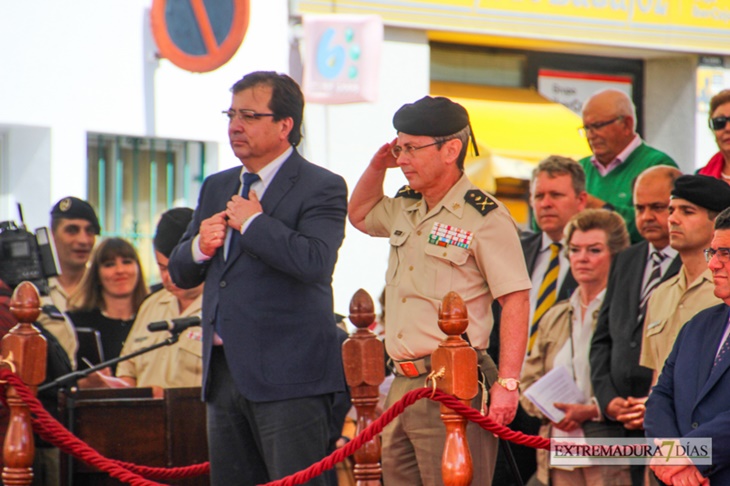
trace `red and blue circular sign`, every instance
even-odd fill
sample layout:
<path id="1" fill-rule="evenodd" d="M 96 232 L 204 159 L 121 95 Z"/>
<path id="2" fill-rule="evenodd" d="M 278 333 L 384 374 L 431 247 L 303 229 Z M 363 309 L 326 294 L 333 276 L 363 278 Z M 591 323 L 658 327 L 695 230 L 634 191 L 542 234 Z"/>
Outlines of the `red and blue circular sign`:
<path id="1" fill-rule="evenodd" d="M 152 31 L 161 56 L 181 68 L 193 72 L 208 72 L 219 68 L 231 59 L 241 45 L 248 27 L 250 11 L 249 0 L 153 0 L 151 14 Z"/>

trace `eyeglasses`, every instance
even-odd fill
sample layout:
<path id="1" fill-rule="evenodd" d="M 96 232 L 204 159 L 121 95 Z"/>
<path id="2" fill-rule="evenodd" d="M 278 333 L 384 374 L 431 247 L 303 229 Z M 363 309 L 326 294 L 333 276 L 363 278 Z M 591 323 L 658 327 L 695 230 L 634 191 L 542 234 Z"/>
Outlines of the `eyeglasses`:
<path id="1" fill-rule="evenodd" d="M 615 122 L 623 119 L 623 116 L 619 116 L 604 122 L 599 122 L 588 124 L 578 128 L 578 131 L 581 136 L 586 136 L 589 131 L 597 131 Z"/>
<path id="2" fill-rule="evenodd" d="M 720 117 L 711 118 L 709 122 L 709 127 L 713 130 L 718 131 L 716 130 L 721 130 L 725 128 L 729 120 L 730 122 L 730 117 L 724 116 L 718 116 Z"/>
<path id="3" fill-rule="evenodd" d="M 707 262 L 709 263 L 711 259 L 715 256 L 717 256 L 718 261 L 723 264 L 727 264 L 730 260 L 730 248 L 722 247 L 717 249 L 708 248 L 703 251 Z"/>
<path id="4" fill-rule="evenodd" d="M 255 111 L 246 109 L 240 109 L 238 110 L 230 109 L 222 111 L 228 118 L 230 123 L 236 118 L 237 118 L 245 123 L 250 124 L 263 117 L 276 116 L 275 114 L 271 113 L 256 113 Z"/>
<path id="5" fill-rule="evenodd" d="M 442 144 L 451 139 L 434 142 L 426 145 L 416 147 L 411 145 L 407 144 L 403 146 L 396 145 L 391 148 L 391 153 L 396 159 L 405 152 L 409 156 L 411 156 L 418 150 L 439 144 Z"/>

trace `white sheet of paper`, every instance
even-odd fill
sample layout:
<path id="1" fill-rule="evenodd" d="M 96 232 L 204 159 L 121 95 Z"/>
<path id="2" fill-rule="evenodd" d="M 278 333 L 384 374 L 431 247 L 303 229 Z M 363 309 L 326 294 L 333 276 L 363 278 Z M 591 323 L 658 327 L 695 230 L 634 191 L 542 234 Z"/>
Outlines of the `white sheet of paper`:
<path id="1" fill-rule="evenodd" d="M 586 398 L 582 391 L 578 388 L 568 368 L 564 366 L 558 366 L 547 373 L 524 392 L 525 396 L 537 406 L 543 414 L 551 421 L 556 423 L 561 421 L 566 416 L 564 412 L 554 407 L 554 403 L 558 402 L 563 403 L 585 403 Z"/>

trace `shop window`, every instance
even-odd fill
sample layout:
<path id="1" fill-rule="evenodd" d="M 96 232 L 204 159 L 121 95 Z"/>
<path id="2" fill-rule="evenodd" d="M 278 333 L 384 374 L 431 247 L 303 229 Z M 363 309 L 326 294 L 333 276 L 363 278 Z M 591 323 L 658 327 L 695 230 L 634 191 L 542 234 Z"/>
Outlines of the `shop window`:
<path id="1" fill-rule="evenodd" d="M 505 87 L 523 87 L 526 58 L 524 54 L 504 52 L 495 52 L 494 50 L 475 47 L 432 43 L 430 61 L 430 81 L 439 81 Z"/>
<path id="2" fill-rule="evenodd" d="M 159 282 L 152 245 L 155 228 L 161 214 L 172 207 L 185 206 L 195 208 L 199 186 L 205 176 L 205 144 L 201 142 L 94 134 L 88 134 L 87 139 L 88 183 L 88 200 L 98 211 L 103 237 L 122 237 L 132 242 L 139 254 L 148 282 Z"/>

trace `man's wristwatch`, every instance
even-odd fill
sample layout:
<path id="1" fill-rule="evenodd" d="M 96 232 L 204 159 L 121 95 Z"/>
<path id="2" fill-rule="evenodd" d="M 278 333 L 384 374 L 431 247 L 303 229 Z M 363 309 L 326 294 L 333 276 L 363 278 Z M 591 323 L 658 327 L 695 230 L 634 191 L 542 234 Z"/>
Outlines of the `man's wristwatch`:
<path id="1" fill-rule="evenodd" d="M 518 389 L 520 382 L 519 380 L 512 378 L 504 378 L 498 377 L 497 382 L 499 384 L 509 391 L 515 391 Z"/>

